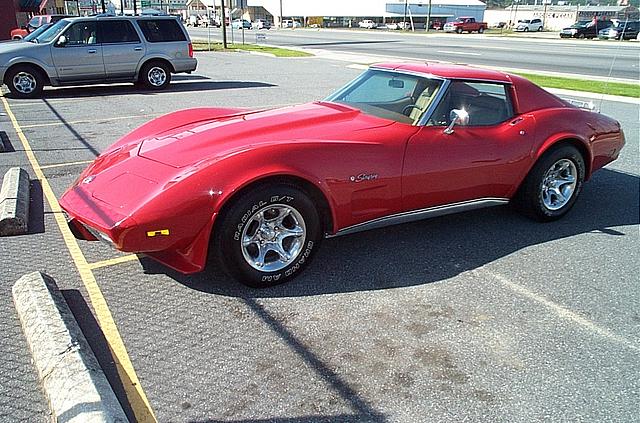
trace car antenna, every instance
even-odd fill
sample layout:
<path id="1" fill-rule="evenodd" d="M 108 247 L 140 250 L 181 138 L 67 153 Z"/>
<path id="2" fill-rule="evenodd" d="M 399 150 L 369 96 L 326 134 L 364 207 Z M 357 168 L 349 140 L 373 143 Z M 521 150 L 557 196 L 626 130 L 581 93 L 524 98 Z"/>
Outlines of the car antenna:
<path id="1" fill-rule="evenodd" d="M 598 111 L 602 111 L 602 106 L 604 99 L 613 70 L 617 58 L 618 56 L 622 41 L 623 43 L 625 33 L 627 30 L 629 19 L 629 15 L 627 14 L 624 26 L 620 35 L 620 39 L 617 47 L 616 47 L 607 78 L 605 81 L 604 89 L 601 95 L 600 102 L 598 109 Z"/>

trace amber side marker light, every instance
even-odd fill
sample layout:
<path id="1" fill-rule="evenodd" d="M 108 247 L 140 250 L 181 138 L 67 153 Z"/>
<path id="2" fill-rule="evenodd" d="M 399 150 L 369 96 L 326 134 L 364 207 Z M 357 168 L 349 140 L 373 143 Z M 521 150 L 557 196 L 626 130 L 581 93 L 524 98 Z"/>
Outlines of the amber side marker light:
<path id="1" fill-rule="evenodd" d="M 170 233 L 169 229 L 163 229 L 161 230 L 151 231 L 147 231 L 147 237 L 163 236 L 168 236 L 171 234 Z"/>

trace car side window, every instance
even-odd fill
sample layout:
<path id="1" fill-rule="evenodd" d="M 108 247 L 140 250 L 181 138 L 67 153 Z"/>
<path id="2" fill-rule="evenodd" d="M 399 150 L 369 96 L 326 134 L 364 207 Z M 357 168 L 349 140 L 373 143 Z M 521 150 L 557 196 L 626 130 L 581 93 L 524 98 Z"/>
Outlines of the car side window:
<path id="1" fill-rule="evenodd" d="M 447 92 L 428 121 L 428 125 L 445 126 L 450 125 L 450 112 L 454 109 L 464 109 L 469 115 L 469 121 L 468 126 L 494 126 L 507 120 L 514 116 L 506 84 L 469 81 L 452 81 Z"/>
<path id="2" fill-rule="evenodd" d="M 124 20 L 110 20 L 106 21 L 99 21 L 98 24 L 100 42 L 105 44 L 118 43 L 140 42 L 140 39 L 131 22 Z"/>
<path id="3" fill-rule="evenodd" d="M 96 28 L 96 22 L 77 22 L 69 27 L 64 33 L 66 40 L 65 46 L 77 46 L 92 45 L 97 43 Z"/>
<path id="4" fill-rule="evenodd" d="M 175 19 L 139 19 L 137 22 L 146 40 L 151 43 L 156 42 L 187 41 L 186 36 Z"/>

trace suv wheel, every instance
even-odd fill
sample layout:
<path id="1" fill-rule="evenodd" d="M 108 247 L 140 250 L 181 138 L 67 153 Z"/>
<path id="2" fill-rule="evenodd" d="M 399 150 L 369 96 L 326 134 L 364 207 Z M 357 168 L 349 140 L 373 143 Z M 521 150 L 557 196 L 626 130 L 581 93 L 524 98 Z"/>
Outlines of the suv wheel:
<path id="1" fill-rule="evenodd" d="M 171 80 L 171 72 L 167 65 L 161 62 L 151 62 L 146 64 L 141 68 L 140 80 L 145 87 L 151 89 L 163 89 L 167 87 Z"/>
<path id="2" fill-rule="evenodd" d="M 26 66 L 17 66 L 7 73 L 4 81 L 13 95 L 18 98 L 31 98 L 39 96 L 42 91 L 44 83 L 44 79 L 39 71 L 33 67 L 24 65 Z"/>

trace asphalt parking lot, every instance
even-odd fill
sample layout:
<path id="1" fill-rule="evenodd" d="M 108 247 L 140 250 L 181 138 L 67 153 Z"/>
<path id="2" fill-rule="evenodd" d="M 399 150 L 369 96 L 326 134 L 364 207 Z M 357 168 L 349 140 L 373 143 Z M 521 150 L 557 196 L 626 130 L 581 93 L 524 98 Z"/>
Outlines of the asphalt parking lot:
<path id="1" fill-rule="evenodd" d="M 620 159 L 592 177 L 571 213 L 559 222 L 541 224 L 525 219 L 507 207 L 487 209 L 326 240 L 309 269 L 290 284 L 257 291 L 235 283 L 214 269 L 187 278 L 145 258 L 120 254 L 99 243 L 79 242 L 80 254 L 69 249 L 46 198 L 48 187 L 59 198 L 90 160 L 118 138 L 151 118 L 179 109 L 206 106 L 267 107 L 319 100 L 361 72 L 346 63 L 316 58 L 282 59 L 239 53 L 200 53 L 197 74 L 178 76 L 167 92 L 139 92 L 129 85 L 47 89 L 43 100 L 2 99 L 0 130 L 5 132 L 12 151 L 0 153 L 0 172 L 19 165 L 32 177 L 30 234 L 0 239 L 3 262 L 0 274 L 0 353 L 4 358 L 0 375 L 0 421 L 47 421 L 48 414 L 11 301 L 10 287 L 21 275 L 39 269 L 56 279 L 115 389 L 130 416 L 143 420 L 150 409 L 160 422 L 507 421 L 637 421 L 640 403 L 639 176 L 639 105 L 605 101 L 601 111 L 621 121 L 628 139 Z M 113 345 L 114 329 L 121 338 L 131 365 L 122 362 L 123 350 Z M 132 368 L 140 384 L 122 377 Z M 13 116 L 28 143 L 26 147 L 11 120 Z M 47 180 L 36 180 L 34 161 Z M 75 266 L 85 263 L 82 276 Z"/>

